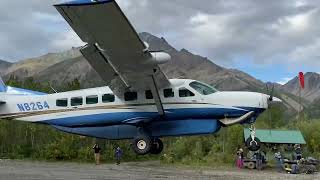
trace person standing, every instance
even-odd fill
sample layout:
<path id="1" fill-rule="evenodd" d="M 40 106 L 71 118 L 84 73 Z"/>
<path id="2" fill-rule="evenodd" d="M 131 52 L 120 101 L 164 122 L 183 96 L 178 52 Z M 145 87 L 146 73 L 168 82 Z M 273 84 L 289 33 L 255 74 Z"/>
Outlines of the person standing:
<path id="1" fill-rule="evenodd" d="M 278 172 L 281 172 L 282 170 L 282 157 L 280 151 L 279 151 L 275 153 L 274 156 L 276 161 Z"/>
<path id="2" fill-rule="evenodd" d="M 243 166 L 243 152 L 242 148 L 238 148 L 237 152 L 236 155 L 237 153 L 237 157 L 236 164 L 237 168 L 241 169 Z"/>
<path id="3" fill-rule="evenodd" d="M 262 158 L 263 158 L 261 153 L 258 149 L 258 152 L 257 150 L 255 154 L 256 164 L 256 169 L 258 170 L 262 170 Z"/>
<path id="4" fill-rule="evenodd" d="M 294 146 L 295 154 L 295 160 L 300 160 L 302 158 L 302 154 L 300 145 L 299 144 L 295 144 Z"/>
<path id="5" fill-rule="evenodd" d="M 115 151 L 116 163 L 117 165 L 121 165 L 120 164 L 122 153 L 122 151 L 120 147 L 117 147 Z"/>
<path id="6" fill-rule="evenodd" d="M 94 150 L 94 156 L 96 165 L 99 165 L 100 163 L 100 155 L 101 149 L 99 145 L 97 144 L 95 144 L 92 149 Z"/>

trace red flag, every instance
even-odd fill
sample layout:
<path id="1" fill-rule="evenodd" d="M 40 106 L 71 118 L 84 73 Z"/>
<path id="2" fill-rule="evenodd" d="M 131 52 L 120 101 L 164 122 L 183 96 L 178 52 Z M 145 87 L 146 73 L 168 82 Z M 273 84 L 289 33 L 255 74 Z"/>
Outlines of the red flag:
<path id="1" fill-rule="evenodd" d="M 299 72 L 299 75 L 300 85 L 303 90 L 305 86 L 304 80 L 304 76 L 303 72 Z"/>

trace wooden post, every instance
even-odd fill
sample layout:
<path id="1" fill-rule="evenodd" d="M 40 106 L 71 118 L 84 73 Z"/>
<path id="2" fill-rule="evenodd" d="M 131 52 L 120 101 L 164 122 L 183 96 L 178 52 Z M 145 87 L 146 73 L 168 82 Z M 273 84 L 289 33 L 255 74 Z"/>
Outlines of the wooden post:
<path id="1" fill-rule="evenodd" d="M 302 88 L 300 84 L 299 86 L 299 108 L 298 117 L 298 121 L 302 120 L 301 119 L 301 113 L 302 109 L 301 102 L 301 93 L 302 89 L 300 88 Z"/>

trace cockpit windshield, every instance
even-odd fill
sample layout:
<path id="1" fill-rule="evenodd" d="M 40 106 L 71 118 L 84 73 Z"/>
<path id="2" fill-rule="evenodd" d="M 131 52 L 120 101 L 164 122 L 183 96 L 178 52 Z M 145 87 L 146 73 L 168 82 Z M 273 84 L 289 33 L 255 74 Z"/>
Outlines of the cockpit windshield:
<path id="1" fill-rule="evenodd" d="M 212 94 L 218 91 L 219 90 L 217 90 L 214 88 L 206 84 L 196 81 L 195 81 L 193 82 L 192 82 L 189 84 L 190 86 L 191 87 L 201 94 L 203 95 L 207 95 Z"/>

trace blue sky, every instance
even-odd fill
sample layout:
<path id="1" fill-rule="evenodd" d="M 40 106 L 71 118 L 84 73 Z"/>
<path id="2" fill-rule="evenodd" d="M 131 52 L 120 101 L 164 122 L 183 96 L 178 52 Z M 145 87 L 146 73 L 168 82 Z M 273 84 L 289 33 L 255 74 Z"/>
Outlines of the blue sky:
<path id="1" fill-rule="evenodd" d="M 320 0 L 271 0 L 267 1 L 237 0 L 204 0 L 200 2 L 192 0 L 138 0 L 116 0 L 138 32 L 148 32 L 163 37 L 178 50 L 184 48 L 195 54 L 207 57 L 215 63 L 222 66 L 241 70 L 263 81 L 284 82 L 296 76 L 299 71 L 308 72 L 320 72 Z M 59 0 L 34 0 L 22 1 L 0 0 L 0 59 L 13 62 L 32 57 L 36 57 L 51 52 L 59 52 L 83 45 L 81 41 L 55 9 L 52 5 L 63 1 Z"/>

